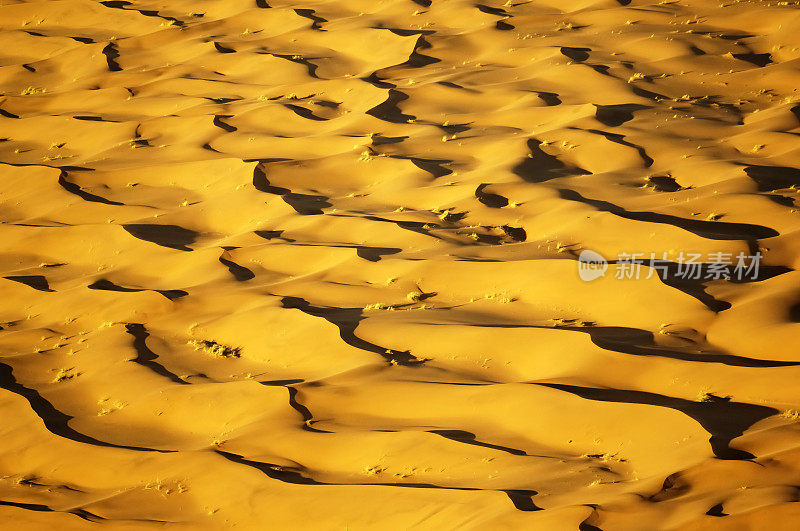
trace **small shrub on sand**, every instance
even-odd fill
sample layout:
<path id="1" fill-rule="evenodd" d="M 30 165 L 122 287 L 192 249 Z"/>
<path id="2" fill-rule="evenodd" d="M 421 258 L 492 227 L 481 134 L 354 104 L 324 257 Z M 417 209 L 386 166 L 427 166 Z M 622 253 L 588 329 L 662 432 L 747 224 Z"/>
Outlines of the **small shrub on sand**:
<path id="1" fill-rule="evenodd" d="M 239 358 L 241 355 L 241 347 L 233 347 L 221 344 L 215 341 L 203 340 L 192 340 L 188 343 L 196 349 L 194 350 L 201 350 L 216 357 L 227 358 Z"/>

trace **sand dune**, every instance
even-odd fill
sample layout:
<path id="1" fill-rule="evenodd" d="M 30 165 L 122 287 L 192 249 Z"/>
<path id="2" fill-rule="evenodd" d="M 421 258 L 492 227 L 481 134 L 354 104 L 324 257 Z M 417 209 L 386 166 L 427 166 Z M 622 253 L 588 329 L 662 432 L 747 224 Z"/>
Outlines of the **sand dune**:
<path id="1" fill-rule="evenodd" d="M 476 3 L 460 0 L 175 1 L 7 0 L 0 2 L 0 309 L 0 520 L 2 529 L 379 529 L 797 529 L 800 493 L 800 286 L 800 142 L 800 13 L 797 2 L 741 0 L 543 0 Z M 728 257 L 762 255 L 758 271 L 738 280 L 712 276 L 719 253 Z M 610 261 L 605 275 L 587 283 L 579 275 L 579 256 L 587 249 Z M 631 253 L 660 257 L 631 279 Z M 701 255 L 700 278 L 686 278 L 685 253 Z"/>

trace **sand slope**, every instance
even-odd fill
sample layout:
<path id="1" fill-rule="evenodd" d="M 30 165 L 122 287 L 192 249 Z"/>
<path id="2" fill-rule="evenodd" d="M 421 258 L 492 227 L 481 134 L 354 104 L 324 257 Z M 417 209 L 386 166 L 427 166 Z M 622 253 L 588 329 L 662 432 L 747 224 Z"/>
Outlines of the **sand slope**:
<path id="1" fill-rule="evenodd" d="M 796 2 L 547 0 L 478 3 L 462 0 L 179 1 L 5 0 L 0 5 L 0 419 L 0 519 L 3 529 L 329 529 L 795 529 L 800 479 L 800 273 L 800 216 L 796 209 L 800 170 L 800 12 Z M 588 283 L 577 278 L 577 255 L 586 248 L 612 259 L 623 253 L 764 253 L 760 275 L 744 282 L 615 279 L 616 263 L 604 278 Z"/>

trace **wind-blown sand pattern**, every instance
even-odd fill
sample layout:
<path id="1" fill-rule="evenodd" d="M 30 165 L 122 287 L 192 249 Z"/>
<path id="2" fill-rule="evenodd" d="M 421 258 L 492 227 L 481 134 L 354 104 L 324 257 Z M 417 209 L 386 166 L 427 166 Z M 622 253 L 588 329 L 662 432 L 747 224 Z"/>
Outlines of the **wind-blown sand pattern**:
<path id="1" fill-rule="evenodd" d="M 0 385 L 0 520 L 2 529 L 455 529 L 797 529 L 800 490 L 800 216 L 796 209 L 800 170 L 800 13 L 797 2 L 546 0 L 477 3 L 459 0 L 182 1 L 4 0 L 0 9 L 0 220 Z M 680 251 L 764 254 L 756 280 L 616 279 L 619 252 L 668 253 L 672 263 Z M 605 277 L 585 283 L 578 278 L 577 255 L 586 248 L 613 260 Z"/>

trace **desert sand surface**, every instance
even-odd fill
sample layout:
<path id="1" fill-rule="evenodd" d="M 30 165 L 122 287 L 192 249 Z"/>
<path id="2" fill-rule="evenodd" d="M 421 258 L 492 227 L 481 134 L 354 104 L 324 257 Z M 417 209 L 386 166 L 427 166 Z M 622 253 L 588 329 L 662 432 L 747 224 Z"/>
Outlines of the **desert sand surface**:
<path id="1" fill-rule="evenodd" d="M 796 2 L 729 0 L 509 0 L 407 0 L 1 1 L 0 13 L 0 528 L 17 530 L 282 529 L 790 530 L 800 527 L 800 212 L 800 11 Z M 682 279 L 674 275 L 682 252 L 763 255 L 753 278 Z M 673 274 L 626 278 L 619 255 L 636 252 L 666 256 Z M 580 279 L 578 256 L 589 249 L 610 261 L 606 275 L 590 282 Z"/>

